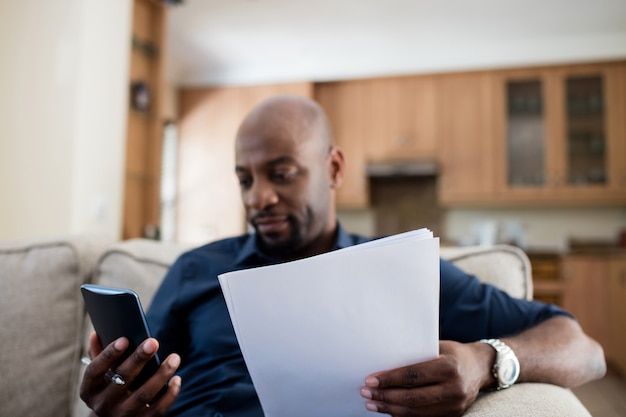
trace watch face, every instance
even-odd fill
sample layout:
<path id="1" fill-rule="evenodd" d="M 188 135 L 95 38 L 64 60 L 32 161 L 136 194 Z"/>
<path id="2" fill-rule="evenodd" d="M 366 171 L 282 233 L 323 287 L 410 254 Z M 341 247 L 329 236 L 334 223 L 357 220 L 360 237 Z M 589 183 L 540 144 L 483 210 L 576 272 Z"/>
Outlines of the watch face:
<path id="1" fill-rule="evenodd" d="M 510 385 L 514 383 L 517 379 L 519 375 L 519 366 L 517 361 L 513 358 L 509 357 L 505 357 L 499 362 L 498 367 L 498 376 L 501 384 L 506 385 Z"/>

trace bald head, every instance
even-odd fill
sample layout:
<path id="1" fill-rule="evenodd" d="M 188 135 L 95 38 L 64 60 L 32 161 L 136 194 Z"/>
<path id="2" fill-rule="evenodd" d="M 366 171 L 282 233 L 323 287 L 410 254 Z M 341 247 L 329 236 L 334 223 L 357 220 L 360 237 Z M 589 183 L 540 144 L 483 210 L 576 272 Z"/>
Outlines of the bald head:
<path id="1" fill-rule="evenodd" d="M 327 118 L 323 109 L 314 101 L 306 97 L 290 95 L 279 95 L 268 99 L 256 106 L 244 119 L 237 133 L 237 142 L 252 136 L 260 136 L 271 137 L 279 133 L 290 137 L 301 144 L 305 141 L 313 140 L 322 152 L 327 152 L 332 145 L 332 137 Z"/>
<path id="2" fill-rule="evenodd" d="M 333 146 L 328 122 L 324 112 L 318 104 L 307 98 L 295 96 L 276 96 L 261 103 L 251 111 L 241 124 L 236 136 L 236 172 L 240 185 L 242 198 L 248 222 L 256 229 L 259 243 L 268 254 L 281 259 L 293 259 L 325 252 L 332 248 L 336 231 L 335 192 L 343 176 L 343 155 L 337 147 Z"/>

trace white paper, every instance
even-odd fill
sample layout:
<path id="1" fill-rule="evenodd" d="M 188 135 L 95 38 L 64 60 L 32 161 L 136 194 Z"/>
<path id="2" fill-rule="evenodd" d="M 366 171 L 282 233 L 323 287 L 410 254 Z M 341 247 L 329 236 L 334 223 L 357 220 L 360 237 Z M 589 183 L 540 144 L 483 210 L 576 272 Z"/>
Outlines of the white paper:
<path id="1" fill-rule="evenodd" d="M 222 274 L 219 279 L 242 353 L 266 417 L 371 416 L 360 393 L 365 377 L 372 373 L 432 359 L 438 355 L 439 285 L 439 242 L 426 228 L 292 262 Z"/>

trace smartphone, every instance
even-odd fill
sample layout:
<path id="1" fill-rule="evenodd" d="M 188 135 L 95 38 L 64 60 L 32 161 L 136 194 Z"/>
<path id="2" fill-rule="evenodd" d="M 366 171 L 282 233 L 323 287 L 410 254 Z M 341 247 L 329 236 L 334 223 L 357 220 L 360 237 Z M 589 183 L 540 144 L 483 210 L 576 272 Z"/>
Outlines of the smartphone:
<path id="1" fill-rule="evenodd" d="M 125 337 L 130 341 L 129 346 L 120 359 L 115 363 L 114 367 L 120 364 L 146 339 L 151 337 L 143 309 L 138 296 L 133 290 L 86 284 L 81 286 L 81 292 L 89 315 L 96 333 L 103 348 L 119 337 Z M 130 390 L 135 390 L 146 382 L 160 367 L 159 357 L 155 354 L 145 365 L 143 369 L 129 387 Z M 160 395 L 167 389 L 166 385 L 159 394 Z"/>

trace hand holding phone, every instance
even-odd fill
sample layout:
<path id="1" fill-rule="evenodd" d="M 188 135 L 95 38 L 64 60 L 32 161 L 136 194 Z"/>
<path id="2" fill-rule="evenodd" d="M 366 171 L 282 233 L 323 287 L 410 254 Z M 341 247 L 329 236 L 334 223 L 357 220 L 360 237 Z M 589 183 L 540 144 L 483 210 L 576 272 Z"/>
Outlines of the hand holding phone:
<path id="1" fill-rule="evenodd" d="M 126 337 L 129 341 L 129 346 L 120 359 L 116 362 L 114 366 L 120 365 L 145 339 L 151 337 L 145 317 L 138 295 L 133 290 L 86 284 L 81 286 L 81 292 L 87 309 L 102 348 L 120 337 Z M 146 364 L 129 387 L 130 390 L 135 390 L 146 382 L 160 367 L 160 359 L 156 353 Z M 159 395 L 166 390 L 166 385 Z"/>

